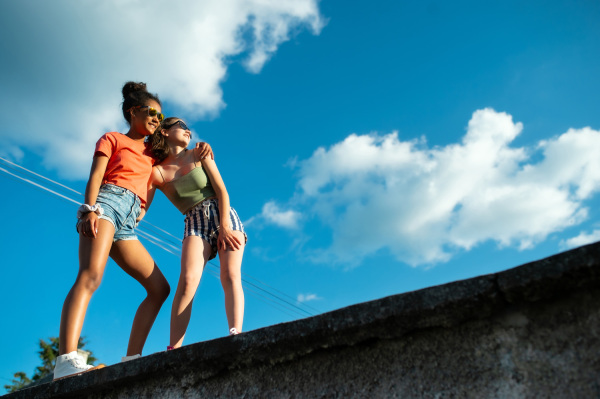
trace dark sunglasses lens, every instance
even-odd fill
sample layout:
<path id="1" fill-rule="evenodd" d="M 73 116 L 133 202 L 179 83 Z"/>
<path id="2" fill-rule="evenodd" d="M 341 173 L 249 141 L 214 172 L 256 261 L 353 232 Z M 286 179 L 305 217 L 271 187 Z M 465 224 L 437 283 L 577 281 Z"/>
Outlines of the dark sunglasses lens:
<path id="1" fill-rule="evenodd" d="M 158 113 L 156 109 L 152 107 L 148 107 L 148 115 L 152 117 L 157 116 L 158 120 L 161 121 L 164 119 L 164 115 L 162 113 Z"/>
<path id="2" fill-rule="evenodd" d="M 190 130 L 187 126 L 183 121 L 178 121 L 180 127 L 184 130 Z"/>

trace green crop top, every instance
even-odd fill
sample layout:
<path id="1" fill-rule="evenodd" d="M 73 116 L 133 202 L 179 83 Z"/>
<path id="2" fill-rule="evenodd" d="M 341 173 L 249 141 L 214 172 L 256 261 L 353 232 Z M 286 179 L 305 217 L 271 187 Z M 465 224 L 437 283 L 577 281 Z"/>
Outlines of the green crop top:
<path id="1" fill-rule="evenodd" d="M 174 205 L 184 214 L 198 204 L 207 198 L 216 196 L 216 194 L 206 173 L 201 166 L 197 166 L 186 174 L 163 184 L 161 190 Z"/>

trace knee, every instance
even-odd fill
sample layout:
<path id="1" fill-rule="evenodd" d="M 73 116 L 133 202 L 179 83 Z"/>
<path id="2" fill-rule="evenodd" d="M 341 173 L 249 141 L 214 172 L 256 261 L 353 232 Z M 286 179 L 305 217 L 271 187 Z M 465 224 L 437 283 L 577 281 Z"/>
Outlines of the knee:
<path id="1" fill-rule="evenodd" d="M 241 284 L 241 272 L 239 271 L 233 271 L 225 269 L 221 273 L 221 281 L 222 285 L 230 285 L 228 286 Z"/>
<path id="2" fill-rule="evenodd" d="M 148 295 L 153 298 L 156 302 L 164 303 L 170 294 L 170 286 L 165 278 L 163 277 L 154 283 L 151 290 L 148 290 Z"/>
<path id="3" fill-rule="evenodd" d="M 200 281 L 200 277 L 195 273 L 189 273 L 181 277 L 180 285 L 181 291 L 184 297 L 194 296 Z"/>
<path id="4" fill-rule="evenodd" d="M 170 292 L 171 288 L 166 279 L 164 279 L 164 280 L 160 287 L 158 295 L 162 302 L 164 303 L 170 294 Z"/>
<path id="5" fill-rule="evenodd" d="M 94 272 L 87 270 L 89 271 L 80 272 L 77 277 L 75 285 L 81 289 L 83 289 L 91 294 L 96 291 L 99 287 L 101 283 L 102 278 L 102 274 Z"/>

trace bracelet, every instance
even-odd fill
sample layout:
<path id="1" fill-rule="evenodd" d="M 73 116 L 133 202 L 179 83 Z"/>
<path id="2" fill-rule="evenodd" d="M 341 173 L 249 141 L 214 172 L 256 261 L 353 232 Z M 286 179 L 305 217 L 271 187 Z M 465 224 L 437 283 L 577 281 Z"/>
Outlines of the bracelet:
<path id="1" fill-rule="evenodd" d="M 92 212 L 96 213 L 98 216 L 102 216 L 104 212 L 102 207 L 98 204 L 91 206 L 87 204 L 82 204 L 79 208 L 77 212 L 77 218 L 79 219 L 85 214 Z"/>

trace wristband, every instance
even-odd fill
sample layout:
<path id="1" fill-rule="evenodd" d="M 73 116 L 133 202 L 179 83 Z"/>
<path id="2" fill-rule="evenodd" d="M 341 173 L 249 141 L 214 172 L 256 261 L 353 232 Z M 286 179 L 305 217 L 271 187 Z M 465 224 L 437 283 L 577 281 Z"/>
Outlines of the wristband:
<path id="1" fill-rule="evenodd" d="M 77 212 L 77 218 L 79 219 L 85 214 L 92 212 L 96 213 L 99 217 L 103 215 L 103 208 L 98 204 L 91 206 L 87 204 L 82 204 L 79 208 Z"/>

